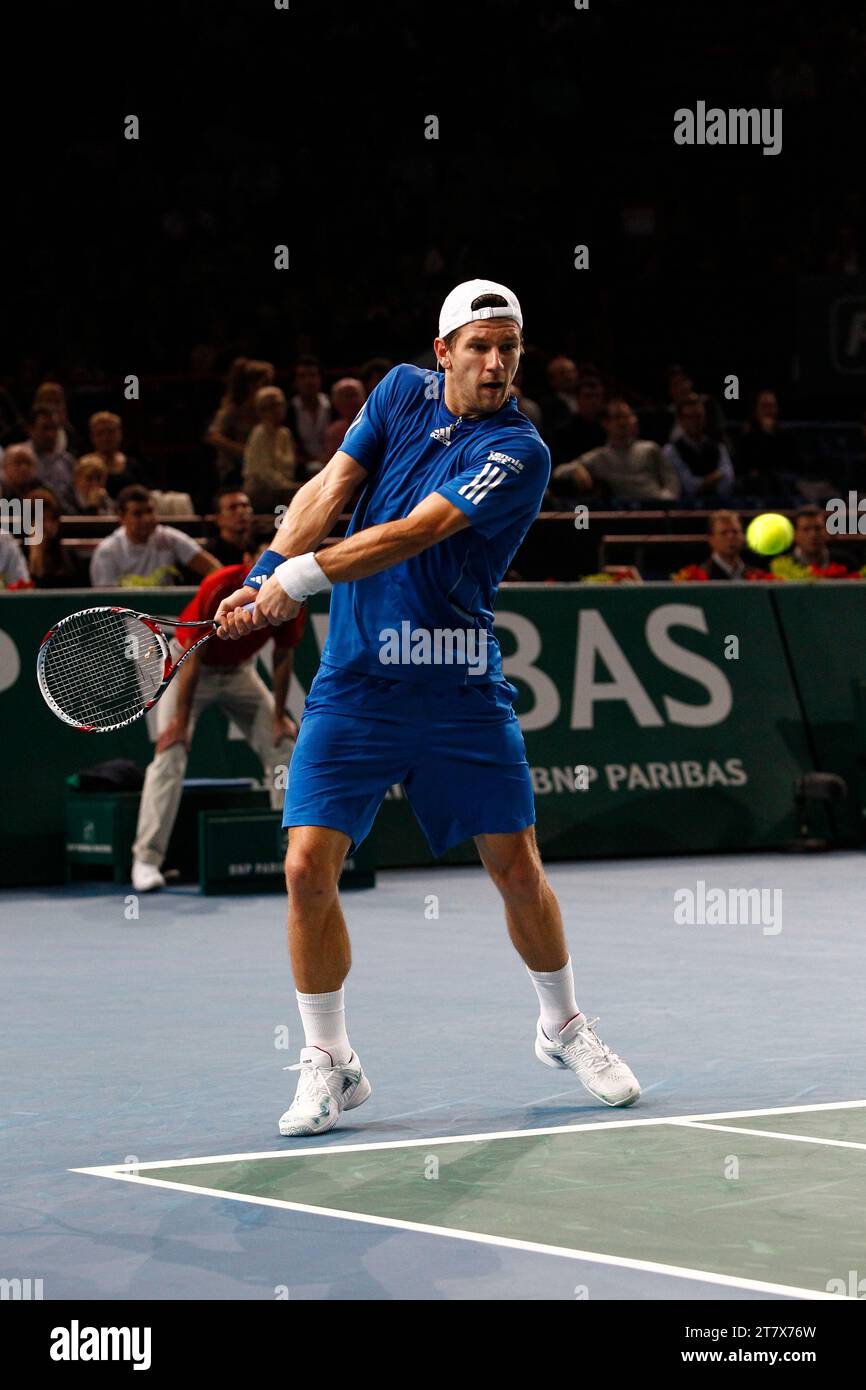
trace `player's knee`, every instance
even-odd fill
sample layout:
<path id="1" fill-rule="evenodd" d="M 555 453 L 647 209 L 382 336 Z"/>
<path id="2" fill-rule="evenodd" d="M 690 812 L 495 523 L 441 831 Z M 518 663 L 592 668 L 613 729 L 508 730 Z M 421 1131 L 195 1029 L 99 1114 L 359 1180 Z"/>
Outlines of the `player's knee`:
<path id="1" fill-rule="evenodd" d="M 528 847 L 521 846 L 514 854 L 495 865 L 488 864 L 488 871 L 503 897 L 526 901 L 535 899 L 543 892 L 545 880 L 543 868 L 537 855 Z"/>
<path id="2" fill-rule="evenodd" d="M 293 901 L 310 901 L 332 895 L 336 885 L 336 877 L 330 865 L 303 848 L 293 850 L 290 846 L 285 863 L 285 874 L 287 890 Z"/>

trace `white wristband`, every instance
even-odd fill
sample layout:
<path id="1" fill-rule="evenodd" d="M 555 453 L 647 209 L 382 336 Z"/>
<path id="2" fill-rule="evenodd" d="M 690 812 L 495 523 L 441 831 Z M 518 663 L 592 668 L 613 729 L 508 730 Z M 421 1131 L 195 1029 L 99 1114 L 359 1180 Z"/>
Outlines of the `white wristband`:
<path id="1" fill-rule="evenodd" d="M 331 590 L 332 584 L 320 566 L 313 552 L 287 559 L 274 570 L 274 575 L 287 595 L 295 601 L 302 602 L 310 595 L 318 592 Z"/>

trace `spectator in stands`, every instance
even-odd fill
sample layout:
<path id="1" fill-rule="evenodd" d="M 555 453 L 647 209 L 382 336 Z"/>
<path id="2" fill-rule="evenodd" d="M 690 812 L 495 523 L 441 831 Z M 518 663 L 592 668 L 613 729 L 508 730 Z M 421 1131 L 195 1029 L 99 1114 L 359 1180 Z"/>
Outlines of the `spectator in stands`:
<path id="1" fill-rule="evenodd" d="M 515 374 L 511 387 L 511 394 L 516 398 L 518 407 L 532 422 L 539 431 L 542 423 L 542 412 L 538 403 L 524 394 L 523 387 L 523 366 L 522 361 Z"/>
<path id="2" fill-rule="evenodd" d="M 677 406 L 677 419 L 679 427 L 678 436 L 664 447 L 664 455 L 674 467 L 680 480 L 684 505 L 692 507 L 715 506 L 728 500 L 734 488 L 734 469 L 726 447 L 706 434 L 706 410 L 703 398 L 693 393 L 679 399 Z"/>
<path id="3" fill-rule="evenodd" d="M 114 506 L 106 489 L 107 469 L 100 456 L 91 454 L 84 456 L 76 463 L 73 474 L 73 504 L 71 510 L 75 515 L 88 516 L 106 516 L 114 514 Z"/>
<path id="4" fill-rule="evenodd" d="M 578 491 L 589 491 L 600 483 L 614 502 L 639 504 L 654 503 L 665 505 L 678 502 L 680 494 L 680 482 L 673 464 L 665 458 L 659 446 L 652 441 L 636 439 L 638 419 L 627 401 L 617 398 L 608 402 L 602 417 L 607 437 L 607 444 L 584 455 L 579 459 L 559 465 L 552 472 L 556 483 L 571 483 Z"/>
<path id="5" fill-rule="evenodd" d="M 65 588 L 78 586 L 82 578 L 81 572 L 69 548 L 63 545 L 61 532 L 62 528 L 60 508 L 54 495 L 47 490 L 35 489 L 29 496 L 29 501 L 41 503 L 41 541 L 27 546 L 25 553 L 30 575 L 36 588 Z"/>
<path id="6" fill-rule="evenodd" d="M 778 400 L 773 390 L 760 390 L 756 395 L 735 452 L 735 467 L 738 491 L 758 506 L 766 504 L 784 506 L 791 505 L 796 498 L 795 479 L 800 467 L 799 451 L 791 432 L 780 425 Z"/>
<path id="7" fill-rule="evenodd" d="M 250 547 L 255 525 L 253 504 L 245 491 L 227 486 L 218 492 L 215 500 L 216 510 L 215 523 L 209 528 L 207 537 L 208 549 L 223 565 L 241 564 Z"/>
<path id="8" fill-rule="evenodd" d="M 26 427 L 25 422 L 10 392 L 0 386 L 0 446 L 22 441 L 26 438 Z"/>
<path id="9" fill-rule="evenodd" d="M 2 468 L 2 481 L 0 481 L 0 497 L 10 500 L 20 500 L 36 486 L 38 469 L 37 460 L 32 448 L 29 444 L 12 444 L 5 450 Z"/>
<path id="10" fill-rule="evenodd" d="M 13 535 L 6 531 L 0 529 L 0 587 L 7 589 L 21 587 L 30 587 L 31 583 L 26 564 L 21 549 Z"/>
<path id="11" fill-rule="evenodd" d="M 81 441 L 77 432 L 69 421 L 65 391 L 60 383 L 48 380 L 41 383 L 36 389 L 33 406 L 46 406 L 55 411 L 59 421 L 58 448 L 62 451 L 77 457 L 81 452 Z"/>
<path id="12" fill-rule="evenodd" d="M 680 401 L 693 394 L 699 394 L 705 405 L 706 417 L 706 432 L 711 438 L 727 444 L 725 417 L 717 401 L 704 393 L 698 393 L 691 377 L 682 365 L 676 364 L 668 369 L 667 378 L 669 401 L 667 409 L 672 419 L 669 439 L 672 443 L 681 431 L 677 413 Z"/>
<path id="13" fill-rule="evenodd" d="M 277 505 L 287 502 L 291 495 L 291 484 L 295 481 L 297 469 L 297 454 L 291 434 L 285 423 L 287 411 L 286 397 L 281 389 L 275 386 L 262 387 L 256 394 L 255 403 L 257 422 L 248 439 L 244 453 L 243 488 L 252 503 L 253 510 L 259 513 L 272 512 Z"/>
<path id="14" fill-rule="evenodd" d="M 117 500 L 120 527 L 99 543 L 92 556 L 90 570 L 93 587 L 161 586 L 175 584 L 181 577 L 181 568 L 185 566 L 201 577 L 220 567 L 218 560 L 189 536 L 172 527 L 158 524 L 150 492 L 144 486 L 132 485 L 122 491 Z"/>
<path id="15" fill-rule="evenodd" d="M 358 375 L 364 390 L 365 400 L 374 388 L 392 369 L 394 364 L 390 359 L 383 357 L 375 357 L 366 361 L 360 369 Z"/>
<path id="16" fill-rule="evenodd" d="M 803 565 L 824 568 L 830 564 L 843 565 L 849 572 L 861 567 L 852 553 L 836 545 L 830 546 L 826 525 L 826 512 L 815 504 L 801 506 L 796 512 L 794 522 L 794 541 L 792 550 L 788 552 L 794 560 Z"/>
<path id="17" fill-rule="evenodd" d="M 255 398 L 260 388 L 273 384 L 274 370 L 271 363 L 239 356 L 234 360 L 228 373 L 224 395 L 205 435 L 205 442 L 217 450 L 216 465 L 220 486 L 240 486 L 245 446 L 256 423 Z"/>
<path id="18" fill-rule="evenodd" d="M 143 484 L 143 471 L 139 463 L 122 451 L 122 422 L 120 416 L 112 412 L 100 411 L 90 415 L 88 426 L 93 452 L 82 456 L 82 461 L 102 461 L 106 470 L 106 489 L 111 499 L 117 501 L 121 492 L 130 486 Z"/>
<path id="19" fill-rule="evenodd" d="M 299 359 L 295 367 L 294 380 L 295 393 L 291 399 L 291 416 L 290 425 L 308 475 L 318 472 L 327 462 L 325 438 L 327 429 L 331 421 L 331 410 L 328 398 L 322 391 L 322 379 L 318 359 L 312 356 L 304 356 Z"/>
<path id="20" fill-rule="evenodd" d="M 336 382 L 331 391 L 331 402 L 335 417 L 325 432 L 324 449 L 325 462 L 340 448 L 348 428 L 364 404 L 365 396 L 362 383 L 358 378 L 345 377 Z"/>
<path id="21" fill-rule="evenodd" d="M 606 443 L 606 432 L 602 422 L 605 400 L 604 386 L 600 378 L 593 375 L 579 377 L 576 396 L 577 408 L 548 441 L 550 446 L 554 463 L 575 459 Z"/>
<path id="22" fill-rule="evenodd" d="M 561 355 L 555 357 L 548 363 L 547 372 L 549 391 L 539 402 L 542 411 L 543 433 L 545 440 L 550 441 L 578 410 L 578 368 L 574 361 L 567 357 Z"/>
<path id="23" fill-rule="evenodd" d="M 281 808 L 285 793 L 275 772 L 289 765 L 298 729 L 286 710 L 295 649 L 302 637 L 306 610 L 302 608 L 296 617 L 279 627 L 265 627 L 237 641 L 213 641 L 187 661 L 157 707 L 157 739 L 154 758 L 145 775 L 133 852 L 132 883 L 138 892 L 152 891 L 165 885 L 161 869 L 180 802 L 189 748 L 199 715 L 208 705 L 215 704 L 236 723 L 260 761 L 274 810 Z M 241 564 L 222 568 L 207 577 L 180 616 L 193 622 L 213 618 L 221 601 L 236 589 L 256 557 L 269 542 L 270 537 L 259 545 L 251 544 Z M 273 692 L 268 690 L 255 668 L 257 654 L 273 638 Z M 172 646 L 176 658 L 192 640 L 193 629 L 178 629 Z"/>
<path id="24" fill-rule="evenodd" d="M 720 509 L 711 513 L 708 522 L 708 534 L 710 555 L 701 567 L 711 580 L 741 580 L 746 577 L 747 565 L 743 557 L 745 549 L 745 537 L 738 513 L 730 510 Z M 766 568 L 761 558 L 746 551 L 750 568 Z"/>
<path id="25" fill-rule="evenodd" d="M 58 447 L 60 424 L 57 414 L 52 408 L 44 406 L 34 406 L 29 421 L 30 444 L 37 460 L 37 477 L 39 482 L 55 494 L 64 513 L 72 508 L 72 479 L 75 462 L 72 455 Z"/>

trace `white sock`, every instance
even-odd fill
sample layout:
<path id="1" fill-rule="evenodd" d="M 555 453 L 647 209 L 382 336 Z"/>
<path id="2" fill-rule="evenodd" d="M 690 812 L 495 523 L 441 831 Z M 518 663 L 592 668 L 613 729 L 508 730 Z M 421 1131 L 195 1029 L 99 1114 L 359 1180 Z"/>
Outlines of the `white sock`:
<path id="1" fill-rule="evenodd" d="M 572 1019 L 580 1013 L 575 996 L 572 962 L 569 955 L 565 965 L 560 970 L 553 972 L 542 972 L 532 971 L 527 966 L 527 971 L 534 984 L 540 1005 L 542 1029 L 549 1039 L 554 1040 L 561 1029 Z"/>
<path id="2" fill-rule="evenodd" d="M 296 997 L 304 1030 L 306 1046 L 317 1047 L 331 1055 L 335 1066 L 344 1064 L 349 1061 L 353 1052 L 346 1032 L 344 990 L 342 986 L 338 991 L 314 994 L 306 994 L 296 991 Z"/>

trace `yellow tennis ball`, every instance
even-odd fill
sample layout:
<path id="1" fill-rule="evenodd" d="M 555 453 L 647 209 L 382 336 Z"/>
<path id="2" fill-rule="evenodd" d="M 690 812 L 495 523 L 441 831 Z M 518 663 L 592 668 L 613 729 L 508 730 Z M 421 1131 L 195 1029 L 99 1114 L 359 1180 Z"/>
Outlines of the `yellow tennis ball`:
<path id="1" fill-rule="evenodd" d="M 790 520 L 781 514 L 767 513 L 754 518 L 747 528 L 746 535 L 747 546 L 755 552 L 762 555 L 778 555 L 789 548 L 794 539 L 794 529 Z"/>

